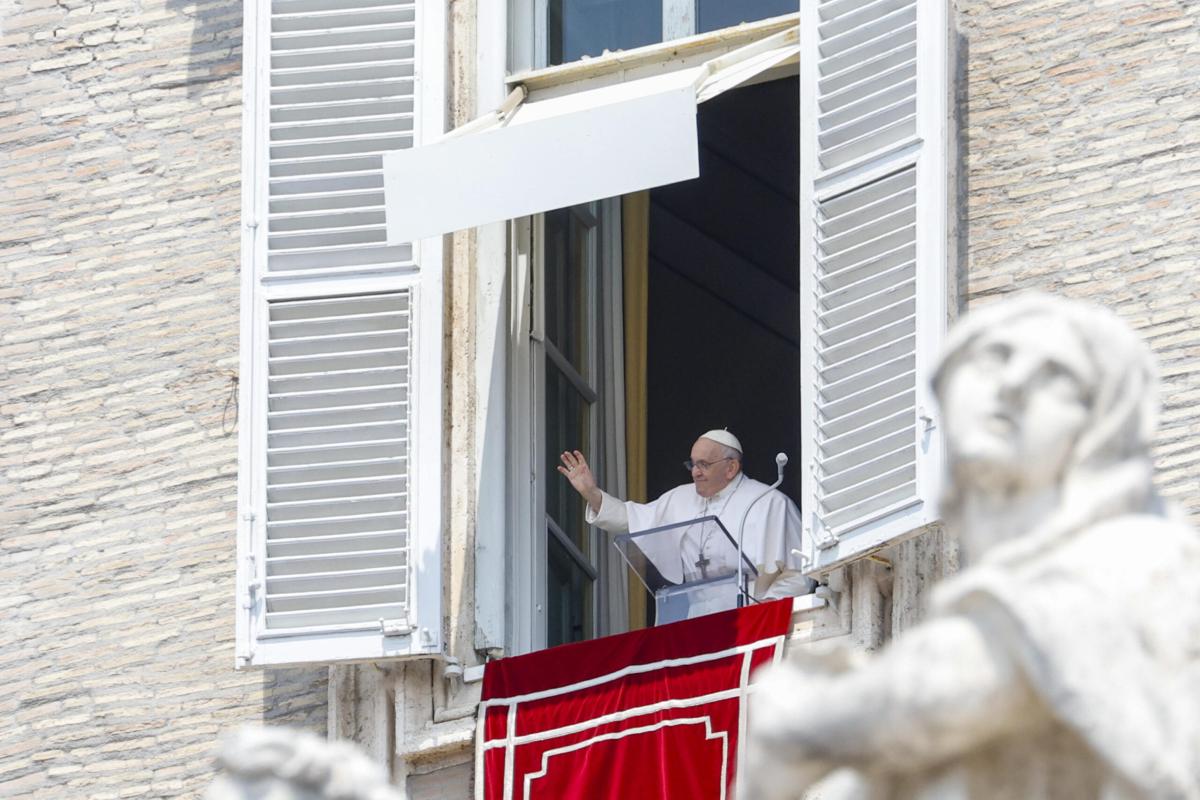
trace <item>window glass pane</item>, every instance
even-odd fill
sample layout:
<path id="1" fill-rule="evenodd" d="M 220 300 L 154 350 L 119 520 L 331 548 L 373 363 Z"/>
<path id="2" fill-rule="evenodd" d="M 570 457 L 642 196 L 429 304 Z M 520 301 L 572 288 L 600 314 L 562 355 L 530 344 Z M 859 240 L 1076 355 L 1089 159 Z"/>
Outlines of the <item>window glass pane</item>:
<path id="1" fill-rule="evenodd" d="M 589 433 L 589 406 L 570 381 L 548 360 L 545 367 L 546 487 L 546 513 L 573 542 L 585 553 L 591 553 L 584 516 L 583 499 L 556 470 L 562 452 L 578 449 L 594 460 Z M 594 470 L 599 464 L 591 463 Z"/>
<path id="2" fill-rule="evenodd" d="M 707 32 L 737 25 L 742 22 L 756 21 L 799 11 L 799 0 L 696 0 L 697 10 L 697 32 Z"/>
<path id="3" fill-rule="evenodd" d="M 548 64 L 554 65 L 578 60 L 585 55 L 598 56 L 605 50 L 628 49 L 662 41 L 662 0 L 547 0 L 547 24 L 549 45 Z"/>
<path id="4" fill-rule="evenodd" d="M 583 334 L 587 326 L 589 309 L 585 300 L 587 292 L 587 253 L 589 228 L 580 217 L 569 209 L 560 209 L 545 213 L 545 328 L 547 338 L 563 356 L 567 358 L 581 375 L 587 377 L 587 337 Z"/>
<path id="5" fill-rule="evenodd" d="M 551 532 L 547 531 L 549 561 L 547 603 L 547 645 L 552 646 L 589 639 L 593 636 L 592 625 L 592 581 L 575 563 L 572 557 Z"/>

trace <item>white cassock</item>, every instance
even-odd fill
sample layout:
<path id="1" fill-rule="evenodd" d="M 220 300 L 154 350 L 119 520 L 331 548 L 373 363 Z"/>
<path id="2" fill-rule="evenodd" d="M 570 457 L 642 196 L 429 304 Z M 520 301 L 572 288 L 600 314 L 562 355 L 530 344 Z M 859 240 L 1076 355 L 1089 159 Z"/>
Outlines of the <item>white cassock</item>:
<path id="1" fill-rule="evenodd" d="M 587 523 L 615 533 L 635 532 L 709 516 L 716 516 L 735 541 L 744 513 L 750 508 L 745 527 L 743 549 L 759 574 L 752 593 L 760 599 L 772 599 L 802 594 L 812 589 L 812 582 L 800 574 L 801 516 L 794 502 L 781 492 L 740 473 L 729 485 L 710 498 L 701 497 L 691 483 L 678 486 L 648 504 L 623 501 L 603 492 L 599 513 L 586 508 Z M 722 535 L 714 525 L 699 524 L 679 528 L 651 542 L 639 541 L 639 546 L 666 580 L 678 584 L 737 570 L 736 547 L 722 546 L 712 537 Z M 714 595 L 710 603 L 694 602 L 687 617 L 693 617 L 732 606 Z M 765 491 L 769 494 L 755 502 Z"/>

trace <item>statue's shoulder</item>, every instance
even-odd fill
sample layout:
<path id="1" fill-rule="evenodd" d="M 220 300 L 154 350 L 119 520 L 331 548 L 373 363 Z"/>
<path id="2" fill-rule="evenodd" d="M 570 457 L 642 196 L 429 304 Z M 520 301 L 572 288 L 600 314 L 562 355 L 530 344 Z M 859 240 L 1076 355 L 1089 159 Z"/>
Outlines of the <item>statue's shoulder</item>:
<path id="1" fill-rule="evenodd" d="M 1122 596 L 1147 592 L 1157 592 L 1169 583 L 1177 587 L 1172 591 L 1200 599 L 1200 534 L 1184 521 L 1154 514 L 1130 514 L 1115 517 L 1090 525 L 1064 547 L 1054 551 L 1035 573 L 1058 575 L 1074 574 L 1093 587 L 1103 587 Z"/>
<path id="2" fill-rule="evenodd" d="M 1184 520 L 1156 514 L 1129 514 L 1115 517 L 1090 525 L 1081 535 L 1078 545 L 1090 548 L 1109 548 L 1127 553 L 1131 551 L 1146 553 L 1169 551 L 1176 556 L 1184 554 L 1200 555 L 1200 534 Z"/>
<path id="3" fill-rule="evenodd" d="M 1094 522 L 1073 533 L 1034 547 L 1024 546 L 1020 549 L 998 548 L 984 557 L 980 563 L 950 578 L 935 590 L 935 606 L 944 609 L 958 608 L 966 598 L 988 595 L 998 598 L 1012 598 L 1030 593 L 1037 595 L 1055 586 L 1073 584 L 1104 595 L 1114 592 L 1122 596 L 1139 590 L 1143 582 L 1161 580 L 1164 575 L 1187 574 L 1191 582 L 1200 582 L 1200 534 L 1183 521 L 1155 514 L 1126 514 Z"/>

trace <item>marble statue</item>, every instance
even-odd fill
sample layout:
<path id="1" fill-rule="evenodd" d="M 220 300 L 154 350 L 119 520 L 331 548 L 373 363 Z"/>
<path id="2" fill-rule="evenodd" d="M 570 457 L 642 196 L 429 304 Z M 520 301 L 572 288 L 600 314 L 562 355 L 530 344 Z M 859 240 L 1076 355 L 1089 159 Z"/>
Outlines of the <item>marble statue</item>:
<path id="1" fill-rule="evenodd" d="M 390 785 L 384 767 L 371 760 L 354 745 L 346 742 L 329 742 L 309 732 L 291 729 L 245 727 L 226 738 L 217 758 L 221 772 L 208 789 L 204 800 L 401 800 L 402 795 Z"/>
<path id="2" fill-rule="evenodd" d="M 1156 422 L 1156 375 L 1148 349 L 1119 318 L 1099 307 L 1031 294 L 973 312 L 951 334 L 933 381 L 945 424 L 948 468 L 940 515 L 959 539 L 964 570 L 935 589 L 930 615 L 875 655 L 844 652 L 799 653 L 763 673 L 751 704 L 749 750 L 740 800 L 797 798 L 895 800 L 982 798 L 1010 800 L 1111 800 L 1200 798 L 1200 538 L 1156 496 L 1149 449 Z"/>

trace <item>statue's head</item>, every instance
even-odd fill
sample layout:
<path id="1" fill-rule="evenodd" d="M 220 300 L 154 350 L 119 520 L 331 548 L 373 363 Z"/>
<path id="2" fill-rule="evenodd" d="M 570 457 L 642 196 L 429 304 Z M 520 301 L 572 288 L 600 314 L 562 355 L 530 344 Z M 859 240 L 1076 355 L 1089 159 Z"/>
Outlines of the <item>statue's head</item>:
<path id="1" fill-rule="evenodd" d="M 208 789 L 205 800 L 400 800 L 400 796 L 389 784 L 385 769 L 347 742 L 328 742 L 311 733 L 291 729 L 246 727 L 226 737 L 217 760 L 222 772 Z"/>
<path id="2" fill-rule="evenodd" d="M 1148 451 L 1157 417 L 1155 369 L 1149 351 L 1130 328 L 1112 313 L 1097 306 L 1042 295 L 1023 295 L 973 312 L 952 331 L 932 384 L 942 409 L 949 469 L 945 508 L 952 515 L 963 492 L 977 491 L 1019 496 L 1057 490 L 1065 502 L 1076 502 L 1086 486 L 1089 493 L 1114 480 L 1120 483 L 1127 502 L 1143 505 L 1150 490 Z"/>

